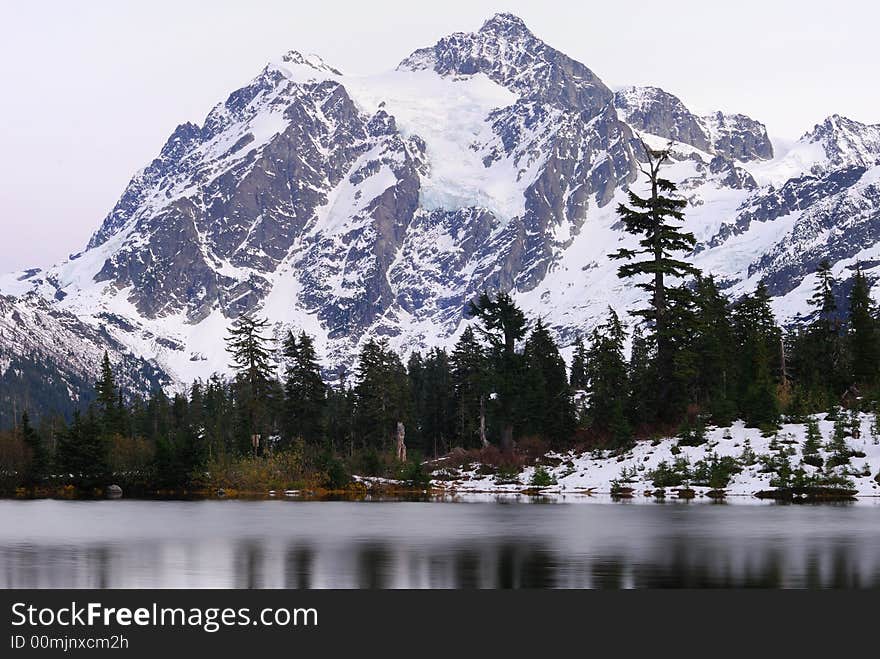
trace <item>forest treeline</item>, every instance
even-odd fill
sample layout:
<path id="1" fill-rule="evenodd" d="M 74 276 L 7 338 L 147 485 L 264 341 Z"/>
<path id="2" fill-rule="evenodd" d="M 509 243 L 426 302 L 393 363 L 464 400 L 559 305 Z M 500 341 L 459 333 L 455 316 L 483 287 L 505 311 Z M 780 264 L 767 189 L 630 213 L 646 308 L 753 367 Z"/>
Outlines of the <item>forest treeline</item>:
<path id="1" fill-rule="evenodd" d="M 568 366 L 551 329 L 540 318 L 528 319 L 510 295 L 484 293 L 467 305 L 466 314 L 473 319 L 449 351 L 439 347 L 403 358 L 383 339 L 369 338 L 361 345 L 354 369 L 323 373 L 313 338 L 304 332 L 288 332 L 278 347 L 268 336 L 268 321 L 248 314 L 234 321 L 226 341 L 234 376 L 212 376 L 171 397 L 159 390 L 148 399 L 130 398 L 118 388 L 110 361 L 105 355 L 94 403 L 66 424 L 62 418 L 43 418 L 35 428 L 24 413 L 15 429 L 0 434 L 0 486 L 5 490 L 70 485 L 84 490 L 113 483 L 138 491 L 220 488 L 258 489 L 295 487 L 337 489 L 346 486 L 353 474 L 394 476 L 419 484 L 427 480 L 420 460 L 460 447 L 509 455 L 524 448 L 541 451 L 575 446 L 625 449 L 638 439 L 677 433 L 697 425 L 726 425 L 738 418 L 753 426 L 774 429 L 784 417 L 792 421 L 845 404 L 875 408 L 880 380 L 880 325 L 867 278 L 857 264 L 844 297 L 827 260 L 819 264 L 809 319 L 785 330 L 776 321 L 765 284 L 734 300 L 723 294 L 713 277 L 702 274 L 687 258 L 697 241 L 680 227 L 686 204 L 660 172 L 670 153 L 646 149 L 644 169 L 651 193 L 643 197 L 632 192 L 618 210 L 624 229 L 638 238 L 637 247 L 608 255 L 621 261 L 618 274 L 645 291 L 646 306 L 630 311 L 632 322 L 625 323 L 612 308 L 593 331 L 575 338 Z M 399 462 L 396 444 L 401 432 L 410 460 Z"/>

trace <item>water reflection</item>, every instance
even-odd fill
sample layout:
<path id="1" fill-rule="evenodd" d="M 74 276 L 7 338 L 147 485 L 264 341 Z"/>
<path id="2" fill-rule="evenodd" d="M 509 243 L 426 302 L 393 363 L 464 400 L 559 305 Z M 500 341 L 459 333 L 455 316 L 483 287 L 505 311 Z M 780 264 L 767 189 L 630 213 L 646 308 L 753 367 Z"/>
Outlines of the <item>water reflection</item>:
<path id="1" fill-rule="evenodd" d="M 475 505 L 368 503 L 177 502 L 159 505 L 148 502 L 85 503 L 55 502 L 0 502 L 0 588 L 234 587 L 239 588 L 609 588 L 880 588 L 880 526 L 876 522 L 876 507 L 764 507 L 667 504 L 663 506 L 480 504 Z"/>

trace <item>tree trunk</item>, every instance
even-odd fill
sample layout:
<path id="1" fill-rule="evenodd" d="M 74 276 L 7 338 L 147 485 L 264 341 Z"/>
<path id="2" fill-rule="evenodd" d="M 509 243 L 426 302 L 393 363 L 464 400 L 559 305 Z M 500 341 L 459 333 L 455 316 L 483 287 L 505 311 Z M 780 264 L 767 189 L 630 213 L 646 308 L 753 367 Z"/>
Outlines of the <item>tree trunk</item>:
<path id="1" fill-rule="evenodd" d="M 397 421 L 396 440 L 396 456 L 398 461 L 402 462 L 406 462 L 407 458 L 406 455 L 405 434 L 405 427 L 402 421 Z"/>
<path id="2" fill-rule="evenodd" d="M 481 395 L 480 400 L 480 435 L 481 447 L 484 448 L 488 447 L 489 443 L 486 436 L 486 426 L 485 403 L 485 396 Z"/>
<path id="3" fill-rule="evenodd" d="M 506 424 L 503 430 L 501 440 L 501 448 L 502 452 L 509 452 L 513 450 L 513 428 L 512 424 Z"/>

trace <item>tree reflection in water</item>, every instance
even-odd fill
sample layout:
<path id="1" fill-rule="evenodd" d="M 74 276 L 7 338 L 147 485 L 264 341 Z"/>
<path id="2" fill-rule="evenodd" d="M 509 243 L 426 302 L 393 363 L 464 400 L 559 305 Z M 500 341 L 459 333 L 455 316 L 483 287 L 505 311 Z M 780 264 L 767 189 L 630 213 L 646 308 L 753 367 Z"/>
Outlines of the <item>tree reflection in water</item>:
<path id="1" fill-rule="evenodd" d="M 577 588 L 880 588 L 880 525 L 876 524 L 876 507 L 820 508 L 689 505 L 550 505 L 335 503 L 300 504 L 277 502 L 198 504 L 179 502 L 156 511 L 149 502 L 132 502 L 130 507 L 111 505 L 92 518 L 90 506 L 41 506 L 41 516 L 15 502 L 0 502 L 0 588 L 234 587 L 239 588 L 454 588 L 458 589 Z"/>

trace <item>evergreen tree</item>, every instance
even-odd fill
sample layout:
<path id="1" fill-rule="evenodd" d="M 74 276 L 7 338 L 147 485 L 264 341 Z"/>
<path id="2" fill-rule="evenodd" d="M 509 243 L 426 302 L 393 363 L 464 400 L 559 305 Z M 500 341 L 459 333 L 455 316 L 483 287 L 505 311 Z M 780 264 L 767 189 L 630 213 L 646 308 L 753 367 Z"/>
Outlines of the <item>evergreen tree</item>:
<path id="1" fill-rule="evenodd" d="M 832 274 L 830 263 L 827 259 L 821 262 L 817 269 L 817 283 L 809 303 L 817 310 L 817 316 L 808 329 L 805 337 L 807 354 L 801 359 L 801 364 L 810 372 L 809 381 L 816 390 L 824 392 L 829 403 L 835 401 L 845 387 L 845 366 L 843 362 L 842 329 L 840 320 L 837 316 L 838 309 L 835 297 L 836 282 Z"/>
<path id="2" fill-rule="evenodd" d="M 508 294 L 501 292 L 497 294 L 494 300 L 484 291 L 476 303 L 471 302 L 468 307 L 470 315 L 479 319 L 482 323 L 479 329 L 490 344 L 490 359 L 494 388 L 497 395 L 499 415 L 502 429 L 501 450 L 506 451 L 513 449 L 515 415 L 519 398 L 519 387 L 524 368 L 522 355 L 516 351 L 516 343 L 524 337 L 526 332 L 526 323 L 525 316 Z"/>
<path id="3" fill-rule="evenodd" d="M 117 388 L 108 354 L 105 350 L 102 361 L 100 377 L 95 387 L 96 393 L 96 398 L 95 402 L 97 406 L 100 424 L 105 435 L 110 436 L 123 431 L 122 424 L 122 411 L 124 407 L 121 400 L 121 393 Z"/>
<path id="4" fill-rule="evenodd" d="M 659 409 L 658 420 L 672 422 L 677 421 L 686 415 L 689 405 L 693 402 L 699 400 L 699 356 L 695 351 L 700 329 L 694 295 L 688 287 L 682 286 L 668 288 L 669 305 L 666 329 L 667 344 L 670 358 L 668 363 L 658 362 L 657 367 L 664 374 L 658 385 L 662 404 Z"/>
<path id="5" fill-rule="evenodd" d="M 830 322 L 837 310 L 837 306 L 834 294 L 835 281 L 829 260 L 824 258 L 817 267 L 817 283 L 809 303 L 820 311 L 820 317 Z"/>
<path id="6" fill-rule="evenodd" d="M 656 359 L 655 358 L 656 351 L 652 337 L 644 335 L 641 328 L 637 326 L 634 330 L 628 376 L 628 386 L 629 398 L 627 416 L 631 425 L 637 428 L 650 425 L 658 416 Z"/>
<path id="7" fill-rule="evenodd" d="M 880 331 L 873 302 L 870 293 L 870 285 L 859 264 L 855 274 L 849 298 L 849 349 L 852 367 L 852 380 L 861 387 L 875 387 L 880 377 Z"/>
<path id="8" fill-rule="evenodd" d="M 572 390 L 585 390 L 587 385 L 586 370 L 586 349 L 581 335 L 578 333 L 576 337 L 569 379 Z"/>
<path id="9" fill-rule="evenodd" d="M 262 334 L 268 324 L 268 319 L 257 319 L 243 314 L 233 324 L 226 339 L 226 350 L 232 357 L 232 367 L 236 372 L 237 399 L 238 417 L 237 422 L 240 448 L 246 450 L 250 443 L 251 435 L 265 436 L 269 421 L 273 375 L 270 363 L 269 339 Z"/>
<path id="10" fill-rule="evenodd" d="M 488 358 L 483 347 L 478 341 L 472 328 L 467 327 L 457 342 L 450 357 L 451 374 L 454 396 L 456 434 L 464 446 L 482 446 L 485 440 L 486 428 L 486 403 L 489 392 Z"/>
<path id="11" fill-rule="evenodd" d="M 25 476 L 25 482 L 29 485 L 35 485 L 46 479 L 49 474 L 49 454 L 41 438 L 30 423 L 30 419 L 26 410 L 22 415 L 20 428 L 22 439 L 30 454 L 30 458 Z"/>
<path id="12" fill-rule="evenodd" d="M 852 455 L 852 451 L 848 445 L 846 440 L 849 433 L 849 428 L 845 415 L 839 414 L 835 420 L 831 439 L 825 448 L 830 454 L 825 464 L 828 469 L 849 464 Z"/>
<path id="13" fill-rule="evenodd" d="M 433 442 L 423 434 L 424 424 L 430 395 L 426 389 L 426 379 L 425 362 L 420 351 L 415 350 L 410 354 L 406 368 L 411 398 L 411 411 L 414 422 L 406 433 L 411 445 L 417 444 L 423 445 L 427 452 L 433 452 Z"/>
<path id="14" fill-rule="evenodd" d="M 818 423 L 815 418 L 811 416 L 807 420 L 805 441 L 802 449 L 803 463 L 817 467 L 821 467 L 824 461 L 820 455 L 820 450 L 822 446 L 822 437 Z"/>
<path id="15" fill-rule="evenodd" d="M 626 416 L 628 384 L 628 371 L 624 353 L 625 332 L 619 318 L 613 309 L 609 308 L 609 316 L 605 323 L 593 330 L 587 355 L 587 373 L 589 401 L 588 414 L 591 421 L 591 427 L 609 438 L 613 446 L 618 447 L 628 445 L 631 441 L 630 427 Z"/>
<path id="16" fill-rule="evenodd" d="M 323 440 L 324 428 L 324 414 L 327 400 L 326 388 L 321 375 L 313 339 L 303 331 L 296 337 L 289 331 L 283 345 L 283 353 L 287 362 L 286 366 L 284 386 L 284 424 L 288 438 L 300 437 L 308 443 L 315 444 Z"/>
<path id="17" fill-rule="evenodd" d="M 776 390 L 777 382 L 776 376 L 781 342 L 781 332 L 776 323 L 769 303 L 770 297 L 765 285 L 761 283 L 753 294 L 744 297 L 733 306 L 732 318 L 737 354 L 738 407 L 743 417 L 750 425 L 762 427 L 776 427 L 780 412 Z"/>
<path id="18" fill-rule="evenodd" d="M 547 328 L 539 318 L 525 343 L 524 356 L 526 371 L 522 385 L 523 403 L 519 410 L 522 416 L 521 424 L 527 433 L 542 436 L 557 445 L 569 439 L 573 433 L 576 423 L 572 398 L 565 363 Z"/>
<path id="19" fill-rule="evenodd" d="M 370 337 L 364 345 L 360 354 L 356 373 L 357 381 L 354 390 L 356 401 L 356 429 L 365 447 L 386 451 L 398 422 L 408 423 L 409 419 L 410 395 L 406 371 L 399 357 L 389 349 L 387 339 L 376 340 Z"/>
<path id="20" fill-rule="evenodd" d="M 215 374 L 209 378 L 206 384 L 203 396 L 204 424 L 204 431 L 206 450 L 209 458 L 217 457 L 233 453 L 237 449 L 233 434 L 230 419 L 233 415 L 234 406 L 228 384 Z"/>
<path id="21" fill-rule="evenodd" d="M 347 449 L 349 454 L 353 453 L 355 432 L 354 425 L 355 403 L 355 395 L 345 378 L 340 378 L 337 386 L 328 388 L 328 393 L 325 414 L 327 435 L 333 447 L 340 449 Z"/>
<path id="22" fill-rule="evenodd" d="M 449 451 L 451 440 L 455 432 L 455 399 L 449 355 L 442 349 L 434 348 L 428 354 L 422 365 L 422 383 L 423 396 L 420 417 L 420 428 L 425 454 L 432 453 L 435 457 Z"/>
<path id="23" fill-rule="evenodd" d="M 191 405 L 184 394 L 176 394 L 171 402 L 170 413 L 170 428 L 167 434 L 160 437 L 156 444 L 156 481 L 158 485 L 171 488 L 188 487 L 203 467 L 207 455 L 205 443 L 202 434 L 196 424 Z"/>
<path id="24" fill-rule="evenodd" d="M 719 291 L 713 277 L 698 278 L 695 297 L 697 330 L 693 349 L 697 368 L 695 384 L 697 402 L 710 413 L 713 421 L 718 425 L 726 425 L 733 420 L 736 412 L 730 391 L 734 372 L 734 360 L 735 348 L 728 301 Z"/>
<path id="25" fill-rule="evenodd" d="M 676 185 L 661 175 L 661 168 L 670 161 L 670 149 L 652 150 L 642 143 L 647 162 L 641 169 L 648 179 L 651 188 L 650 197 L 641 197 L 631 190 L 628 193 L 629 205 L 620 204 L 617 210 L 626 231 L 640 237 L 638 249 L 621 248 L 609 257 L 629 261 L 618 268 L 619 278 L 648 277 L 636 285 L 650 295 L 649 307 L 633 312 L 646 320 L 653 330 L 656 349 L 659 412 L 667 414 L 677 412 L 678 404 L 669 405 L 669 398 L 680 395 L 680 391 L 674 391 L 676 371 L 682 364 L 676 364 L 675 351 L 681 329 L 669 308 L 673 304 L 686 305 L 686 299 L 678 299 L 690 292 L 685 287 L 669 288 L 667 278 L 682 278 L 699 275 L 699 270 L 691 264 L 681 260 L 680 255 L 690 252 L 696 244 L 693 234 L 682 230 L 680 224 L 683 220 L 687 201 L 675 196 Z"/>
<path id="26" fill-rule="evenodd" d="M 57 449 L 56 458 L 60 472 L 70 476 L 74 485 L 85 488 L 106 485 L 110 475 L 107 444 L 101 431 L 101 425 L 94 412 L 94 408 L 90 407 L 85 416 L 76 411 L 67 431 L 60 436 Z"/>

